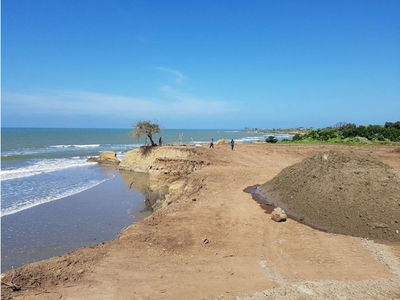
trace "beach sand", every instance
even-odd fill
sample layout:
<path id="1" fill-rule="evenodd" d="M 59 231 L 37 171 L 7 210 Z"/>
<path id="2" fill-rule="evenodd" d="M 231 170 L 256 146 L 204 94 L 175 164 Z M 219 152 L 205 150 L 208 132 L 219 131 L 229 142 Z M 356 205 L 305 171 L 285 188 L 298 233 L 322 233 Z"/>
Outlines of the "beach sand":
<path id="1" fill-rule="evenodd" d="M 63 256 L 28 265 L 3 275 L 2 282 L 2 299 L 87 299 L 306 299 L 400 299 L 400 243 L 379 243 L 363 238 L 323 232 L 290 219 L 285 222 L 275 222 L 267 212 L 243 190 L 250 186 L 261 185 L 271 180 L 286 167 L 291 166 L 316 153 L 332 150 L 371 153 L 395 169 L 400 171 L 400 153 L 396 147 L 384 146 L 372 146 L 352 147 L 346 146 L 265 144 L 255 145 L 237 144 L 233 152 L 227 144 L 216 144 L 214 149 L 196 147 L 196 153 L 189 159 L 202 161 L 201 168 L 187 173 L 185 180 L 185 190 L 171 199 L 170 204 L 124 230 L 116 240 L 93 246 L 82 248 Z"/>

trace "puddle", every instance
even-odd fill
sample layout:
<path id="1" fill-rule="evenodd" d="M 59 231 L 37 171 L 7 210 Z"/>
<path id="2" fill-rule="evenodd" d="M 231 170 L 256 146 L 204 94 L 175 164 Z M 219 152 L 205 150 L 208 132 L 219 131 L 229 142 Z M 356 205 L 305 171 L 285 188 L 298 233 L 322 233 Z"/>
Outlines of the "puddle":
<path id="1" fill-rule="evenodd" d="M 256 184 L 258 185 L 248 187 L 243 190 L 244 192 L 249 193 L 252 195 L 252 199 L 257 202 L 260 206 L 266 213 L 271 214 L 272 212 L 276 207 L 269 203 L 265 197 L 260 194 L 261 190 L 261 189 L 260 185 Z"/>
<path id="2" fill-rule="evenodd" d="M 247 187 L 243 191 L 252 195 L 252 199 L 257 202 L 260 206 L 267 214 L 271 214 L 273 211 L 277 206 L 273 205 L 272 202 L 269 202 L 268 199 L 261 195 L 261 186 L 257 184 L 257 185 Z M 318 227 L 312 224 L 308 223 L 304 221 L 304 217 L 300 216 L 300 217 L 289 214 L 286 210 L 285 212 L 287 216 L 287 217 L 295 221 L 312 228 L 323 232 L 328 232 L 328 230 L 321 228 Z"/>

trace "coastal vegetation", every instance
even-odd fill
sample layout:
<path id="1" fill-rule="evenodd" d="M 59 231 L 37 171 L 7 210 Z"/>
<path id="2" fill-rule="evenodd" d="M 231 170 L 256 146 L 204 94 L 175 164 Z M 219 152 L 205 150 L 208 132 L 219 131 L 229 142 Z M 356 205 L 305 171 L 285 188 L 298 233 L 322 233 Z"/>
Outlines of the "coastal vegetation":
<path id="1" fill-rule="evenodd" d="M 377 125 L 357 126 L 355 124 L 347 123 L 339 123 L 334 126 L 320 129 L 314 129 L 304 134 L 295 134 L 292 139 L 293 142 L 311 142 L 316 141 L 320 142 L 343 143 L 353 143 L 357 144 L 370 143 L 385 143 L 400 142 L 400 121 L 396 122 L 386 122 L 384 126 Z"/>
<path id="2" fill-rule="evenodd" d="M 161 129 L 160 125 L 156 123 L 152 123 L 151 121 L 139 121 L 133 124 L 132 125 L 133 129 L 130 134 L 132 138 L 139 139 L 141 136 L 146 135 L 149 139 L 151 143 L 151 146 L 156 146 L 156 144 L 153 140 L 152 138 L 153 134 L 160 133 Z"/>
<path id="3" fill-rule="evenodd" d="M 243 130 L 243 131 L 256 133 L 263 133 L 267 134 L 270 133 L 289 134 L 304 134 L 314 129 L 312 128 L 314 127 L 307 128 L 303 127 L 293 128 L 284 129 L 280 128 L 274 129 L 276 128 L 271 129 L 267 129 L 253 128 L 245 127 Z"/>
<path id="4" fill-rule="evenodd" d="M 381 144 L 396 143 L 400 143 L 400 121 L 395 122 L 386 122 L 383 126 L 379 125 L 362 125 L 358 126 L 351 123 L 340 122 L 333 126 L 324 128 L 316 129 L 311 128 L 307 129 L 302 127 L 295 129 L 274 129 L 270 130 L 250 129 L 244 129 L 254 132 L 288 134 L 293 134 L 292 139 L 284 139 L 280 142 L 296 142 L 307 143 L 322 142 L 333 143 L 356 144 L 367 144 L 376 143 Z M 271 134 L 266 140 L 267 143 L 274 143 L 273 138 Z"/>
<path id="5" fill-rule="evenodd" d="M 277 140 L 274 136 L 270 136 L 264 141 L 267 143 L 277 143 L 278 142 L 278 138 Z"/>

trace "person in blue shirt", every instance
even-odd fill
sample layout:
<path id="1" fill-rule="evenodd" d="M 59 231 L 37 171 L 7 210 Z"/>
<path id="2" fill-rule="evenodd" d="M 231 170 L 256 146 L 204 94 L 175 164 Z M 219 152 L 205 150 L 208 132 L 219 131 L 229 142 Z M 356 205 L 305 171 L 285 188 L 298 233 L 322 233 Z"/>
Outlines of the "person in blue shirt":
<path id="1" fill-rule="evenodd" d="M 234 143 L 235 145 L 233 138 L 230 143 L 232 151 L 233 149 L 234 151 Z"/>

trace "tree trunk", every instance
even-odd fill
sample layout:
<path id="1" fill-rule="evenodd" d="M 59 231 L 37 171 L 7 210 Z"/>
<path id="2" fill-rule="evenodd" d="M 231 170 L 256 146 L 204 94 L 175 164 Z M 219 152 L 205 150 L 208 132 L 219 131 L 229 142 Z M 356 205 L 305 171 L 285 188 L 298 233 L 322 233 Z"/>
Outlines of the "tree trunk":
<path id="1" fill-rule="evenodd" d="M 153 140 L 152 137 L 152 135 L 147 135 L 149 138 L 151 142 L 152 147 L 153 146 L 157 146 L 156 145 Z"/>

